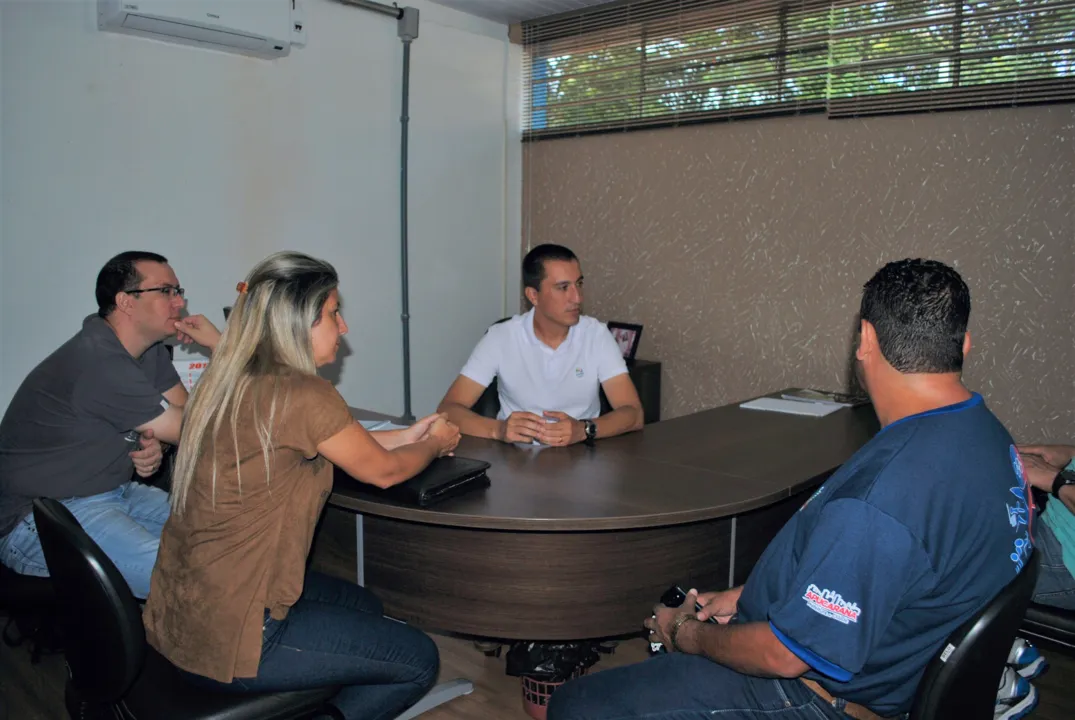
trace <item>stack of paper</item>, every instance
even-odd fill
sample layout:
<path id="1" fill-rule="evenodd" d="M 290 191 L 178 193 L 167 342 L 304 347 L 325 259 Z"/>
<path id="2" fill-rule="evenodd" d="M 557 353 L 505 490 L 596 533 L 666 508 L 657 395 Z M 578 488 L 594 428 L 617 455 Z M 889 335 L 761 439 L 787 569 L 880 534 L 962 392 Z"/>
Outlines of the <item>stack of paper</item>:
<path id="1" fill-rule="evenodd" d="M 807 400 L 795 400 L 784 398 L 776 398 L 764 397 L 740 404 L 741 408 L 776 412 L 816 417 L 821 417 L 841 409 L 845 405 L 829 402 L 823 402 Z"/>

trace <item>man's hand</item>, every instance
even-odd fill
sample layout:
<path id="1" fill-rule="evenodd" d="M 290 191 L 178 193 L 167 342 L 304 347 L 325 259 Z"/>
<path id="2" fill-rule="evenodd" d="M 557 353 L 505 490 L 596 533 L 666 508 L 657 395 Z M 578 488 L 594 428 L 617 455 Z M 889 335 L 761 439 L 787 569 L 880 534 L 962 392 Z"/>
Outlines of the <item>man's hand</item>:
<path id="1" fill-rule="evenodd" d="M 668 652 L 672 652 L 676 649 L 673 645 L 671 639 L 672 626 L 677 617 L 685 615 L 695 618 L 695 605 L 698 596 L 696 590 L 692 589 L 687 594 L 683 604 L 677 608 L 669 608 L 661 604 L 654 605 L 653 616 L 645 620 L 643 624 L 650 631 L 649 642 L 660 642 Z"/>
<path id="2" fill-rule="evenodd" d="M 542 421 L 543 426 L 537 440 L 547 445 L 554 446 L 565 446 L 577 443 L 585 440 L 585 424 L 562 412 L 548 411 L 543 413 L 545 418 L 557 420 L 554 422 Z"/>
<path id="3" fill-rule="evenodd" d="M 202 314 L 184 317 L 175 323 L 177 339 L 183 344 L 198 344 L 214 351 L 220 339 L 221 333 L 211 321 Z"/>
<path id="4" fill-rule="evenodd" d="M 500 423 L 497 440 L 510 443 L 519 442 L 531 442 L 534 438 L 539 438 L 546 424 L 544 420 L 533 413 L 523 412 L 514 412 L 506 419 Z"/>
<path id="5" fill-rule="evenodd" d="M 704 607 L 696 613 L 697 620 L 706 621 L 713 617 L 719 624 L 725 624 L 736 614 L 738 606 L 739 590 L 732 591 L 718 591 L 698 594 L 697 600 Z"/>
<path id="6" fill-rule="evenodd" d="M 1037 454 L 1027 454 L 1021 453 L 1020 456 L 1027 479 L 1032 486 L 1046 492 L 1051 492 L 1056 475 L 1061 471 L 1062 467 L 1051 464 Z"/>
<path id="7" fill-rule="evenodd" d="M 1022 456 L 1038 456 L 1047 463 L 1062 469 L 1065 466 L 1075 457 L 1075 446 L 1063 445 L 1017 445 L 1017 449 Z"/>
<path id="8" fill-rule="evenodd" d="M 438 417 L 430 426 L 427 435 L 427 437 L 435 441 L 439 447 L 439 456 L 441 457 L 452 454 L 460 441 L 461 437 L 460 431 L 457 426 L 441 417 Z"/>
<path id="9" fill-rule="evenodd" d="M 151 429 L 146 429 L 141 435 L 140 443 L 141 449 L 129 453 L 134 463 L 135 470 L 139 477 L 146 478 L 150 477 L 159 469 L 163 456 L 163 451 L 160 441 L 155 438 Z"/>

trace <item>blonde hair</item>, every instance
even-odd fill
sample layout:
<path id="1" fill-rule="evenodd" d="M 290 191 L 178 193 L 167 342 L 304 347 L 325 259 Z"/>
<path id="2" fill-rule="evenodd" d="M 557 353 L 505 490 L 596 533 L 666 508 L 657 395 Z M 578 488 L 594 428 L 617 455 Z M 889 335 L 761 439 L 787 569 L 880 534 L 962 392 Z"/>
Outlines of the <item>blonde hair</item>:
<path id="1" fill-rule="evenodd" d="M 286 409 L 287 397 L 279 398 L 279 376 L 292 372 L 313 375 L 316 371 L 312 342 L 312 328 L 320 319 L 323 307 L 338 283 L 338 276 L 331 264 L 297 252 L 283 251 L 269 256 L 255 266 L 240 287 L 240 294 L 231 311 L 227 324 L 206 370 L 198 382 L 185 409 L 173 478 L 170 502 L 173 513 L 181 514 L 184 509 L 198 459 L 208 450 L 212 458 L 212 496 L 215 500 L 217 469 L 216 438 L 227 415 L 231 425 L 240 493 L 238 429 L 241 402 L 254 379 L 273 377 L 268 417 L 258 414 L 259 398 L 255 397 L 253 418 L 241 418 L 244 423 L 252 422 L 260 441 L 268 481 L 271 463 L 272 431 L 276 417 Z"/>

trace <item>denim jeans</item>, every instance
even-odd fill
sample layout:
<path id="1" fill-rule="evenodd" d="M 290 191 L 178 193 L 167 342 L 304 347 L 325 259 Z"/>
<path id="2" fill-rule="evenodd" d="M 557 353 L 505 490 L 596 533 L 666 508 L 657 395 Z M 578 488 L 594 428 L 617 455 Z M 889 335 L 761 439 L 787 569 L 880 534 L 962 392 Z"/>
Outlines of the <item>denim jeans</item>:
<path id="1" fill-rule="evenodd" d="M 1040 603 L 1066 609 L 1075 610 L 1075 579 L 1063 562 L 1063 552 L 1060 542 L 1049 526 L 1038 517 L 1035 522 L 1035 549 L 1041 553 L 1039 575 L 1035 588 L 1034 601 Z"/>
<path id="2" fill-rule="evenodd" d="M 644 718 L 648 720 L 695 720 L 699 718 L 793 720 L 845 720 L 847 716 L 824 701 L 799 680 L 759 678 L 742 674 L 700 656 L 672 653 L 659 655 L 634 665 L 600 671 L 568 682 L 554 691 L 548 705 L 547 720 L 625 720 L 629 718 Z"/>
<path id="3" fill-rule="evenodd" d="M 151 572 L 156 560 L 161 532 L 170 511 L 168 495 L 160 489 L 132 481 L 124 484 L 114 490 L 91 496 L 65 499 L 61 501 L 73 514 L 85 531 L 114 563 L 137 598 L 145 599 L 149 591 Z M 0 539 L 0 562 L 18 573 L 37 576 L 49 576 L 32 511 L 7 535 Z"/>
<path id="4" fill-rule="evenodd" d="M 238 678 L 227 684 L 187 673 L 191 680 L 206 687 L 233 692 L 267 692 L 293 690 L 332 685 L 345 686 L 332 702 L 348 720 L 390 720 L 415 703 L 434 685 L 439 669 L 438 648 L 427 635 L 403 623 L 384 617 L 381 601 L 364 588 L 342 580 L 315 572 L 308 572 L 302 595 L 281 622 L 266 616 L 260 662 L 256 678 Z"/>

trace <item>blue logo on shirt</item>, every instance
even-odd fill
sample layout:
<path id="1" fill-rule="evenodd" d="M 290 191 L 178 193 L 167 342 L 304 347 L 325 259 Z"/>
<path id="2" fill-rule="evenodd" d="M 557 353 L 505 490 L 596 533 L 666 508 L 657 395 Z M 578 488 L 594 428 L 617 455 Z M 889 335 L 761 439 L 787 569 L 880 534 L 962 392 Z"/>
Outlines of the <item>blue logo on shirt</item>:
<path id="1" fill-rule="evenodd" d="M 1016 499 L 1014 505 L 1006 503 L 1007 515 L 1010 526 L 1018 532 L 1024 528 L 1014 542 L 1014 551 L 1009 557 L 1013 561 L 1017 573 L 1022 570 L 1031 552 L 1033 545 L 1030 532 L 1031 514 L 1030 502 L 1028 498 L 1027 481 L 1022 461 L 1016 448 L 1013 444 L 1010 448 L 1010 457 L 1019 485 L 1010 488 L 1010 492 Z"/>
<path id="2" fill-rule="evenodd" d="M 577 378 L 581 378 L 584 376 L 584 372 L 583 368 L 579 367 L 575 367 L 575 374 Z"/>

